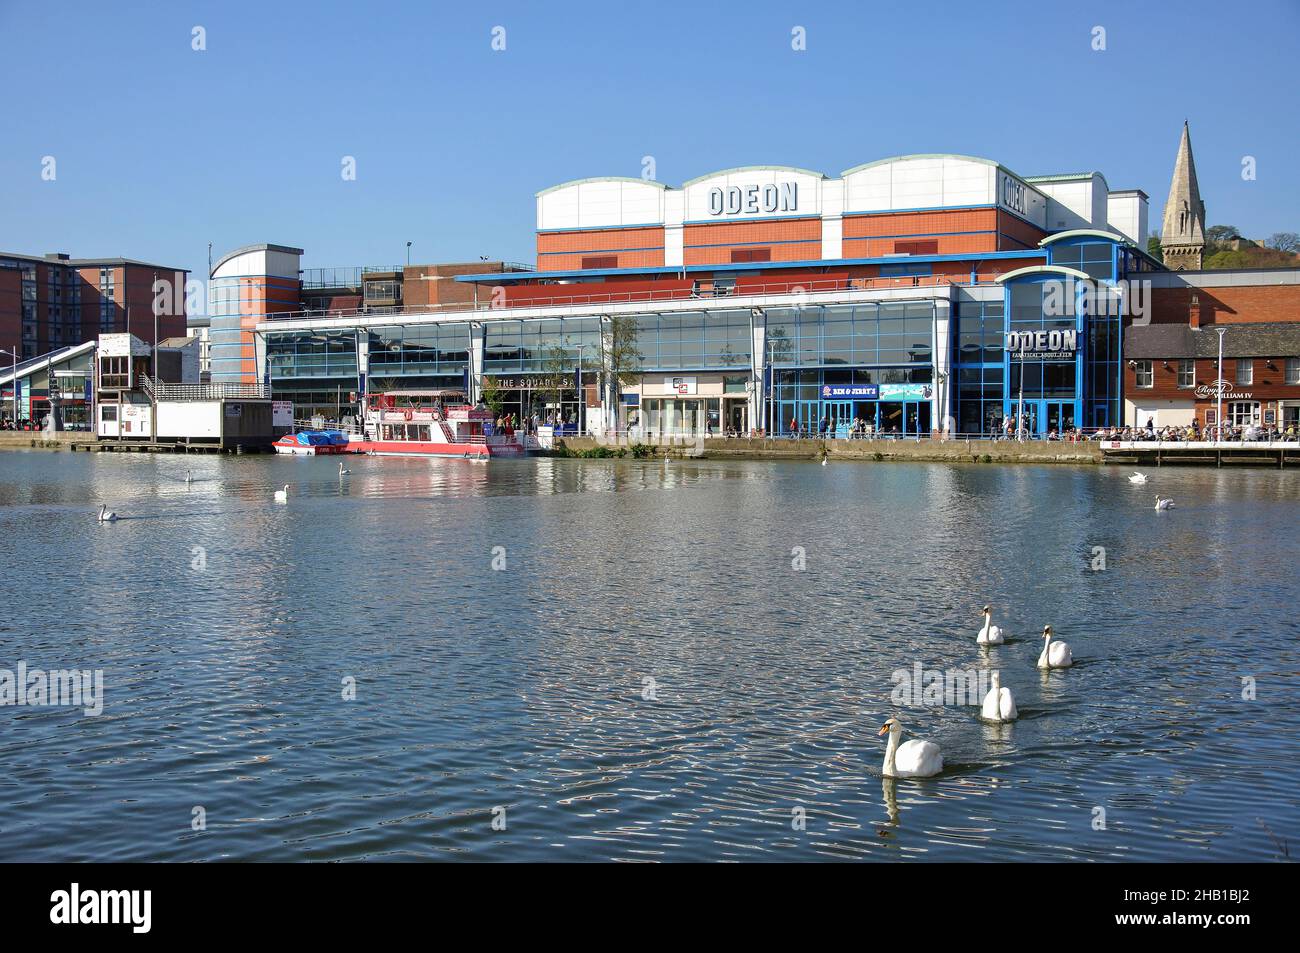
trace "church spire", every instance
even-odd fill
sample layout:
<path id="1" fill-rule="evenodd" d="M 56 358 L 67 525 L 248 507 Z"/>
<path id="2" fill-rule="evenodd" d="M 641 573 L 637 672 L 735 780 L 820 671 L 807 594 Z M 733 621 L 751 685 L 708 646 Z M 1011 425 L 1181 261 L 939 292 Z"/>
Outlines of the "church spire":
<path id="1" fill-rule="evenodd" d="M 1189 127 L 1185 120 L 1168 197 L 1164 210 L 1161 240 L 1164 264 L 1174 270 L 1198 269 L 1202 268 L 1205 243 L 1205 208 L 1200 196 L 1190 141 Z"/>

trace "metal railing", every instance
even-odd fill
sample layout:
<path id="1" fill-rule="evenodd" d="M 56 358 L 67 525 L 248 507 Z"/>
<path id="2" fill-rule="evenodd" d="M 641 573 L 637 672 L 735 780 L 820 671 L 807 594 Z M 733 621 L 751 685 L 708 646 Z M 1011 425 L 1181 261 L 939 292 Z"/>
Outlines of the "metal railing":
<path id="1" fill-rule="evenodd" d="M 992 284 L 1002 272 L 978 274 L 973 284 L 968 276 L 921 276 L 846 278 L 810 280 L 787 279 L 777 282 L 725 285 L 717 289 L 702 287 L 698 282 L 691 286 L 649 290 L 613 291 L 585 294 L 570 292 L 541 297 L 530 296 L 506 300 L 498 306 L 461 302 L 413 306 L 405 305 L 392 308 L 390 314 L 426 315 L 491 313 L 500 310 L 520 310 L 624 304 L 648 304 L 688 301 L 716 302 L 728 299 L 783 296 L 827 296 L 857 291 L 938 288 Z M 310 320 L 343 320 L 363 317 L 376 312 L 362 307 L 349 309 L 279 312 L 265 316 L 268 323 Z"/>
<path id="2" fill-rule="evenodd" d="M 160 400 L 205 401 L 229 399 L 268 399 L 272 397 L 271 387 L 264 383 L 223 383 L 189 384 L 156 382 L 146 375 L 141 375 L 140 380 L 141 389 L 152 398 Z"/>

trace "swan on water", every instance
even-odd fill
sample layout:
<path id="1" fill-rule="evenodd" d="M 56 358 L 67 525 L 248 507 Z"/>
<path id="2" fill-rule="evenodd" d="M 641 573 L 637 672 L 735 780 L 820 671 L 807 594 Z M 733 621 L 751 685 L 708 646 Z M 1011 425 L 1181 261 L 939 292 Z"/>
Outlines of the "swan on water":
<path id="1" fill-rule="evenodd" d="M 889 718 L 879 730 L 878 735 L 888 734 L 889 738 L 882 771 L 885 777 L 905 778 L 910 777 L 931 777 L 943 770 L 943 756 L 938 746 L 932 742 L 916 739 L 910 740 L 900 745 L 899 740 L 903 729 L 897 718 Z"/>
<path id="2" fill-rule="evenodd" d="M 1044 645 L 1036 666 L 1043 669 L 1068 667 L 1072 665 L 1072 652 L 1067 642 L 1052 640 L 1052 628 L 1050 624 L 1045 626 L 1043 631 Z"/>
<path id="3" fill-rule="evenodd" d="M 274 501 L 278 503 L 287 503 L 288 497 L 289 485 L 286 484 L 282 489 L 274 491 Z"/>
<path id="4" fill-rule="evenodd" d="M 116 521 L 118 518 L 116 512 L 108 511 L 106 505 L 101 503 L 97 519 L 98 522 L 109 522 Z"/>
<path id="5" fill-rule="evenodd" d="M 186 484 L 192 484 L 193 480 L 192 475 L 192 471 L 187 470 L 185 481 Z"/>
<path id="6" fill-rule="evenodd" d="M 1174 502 L 1173 498 L 1164 498 L 1157 495 L 1155 506 L 1155 510 L 1166 510 L 1174 508 Z"/>
<path id="7" fill-rule="evenodd" d="M 991 605 L 985 605 L 981 611 L 984 617 L 984 624 L 977 636 L 977 644 L 1004 644 L 1004 636 L 1000 627 L 991 624 Z"/>
<path id="8" fill-rule="evenodd" d="M 1013 694 L 1009 688 L 1002 687 L 1000 681 L 1000 671 L 996 670 L 991 673 L 991 688 L 984 698 L 981 713 L 982 718 L 989 721 L 1000 722 L 1015 720 L 1018 716 Z"/>
<path id="9" fill-rule="evenodd" d="M 821 465 L 824 466 L 828 465 L 828 461 L 826 457 L 823 457 L 821 461 Z"/>
<path id="10" fill-rule="evenodd" d="M 1148 478 L 1146 474 L 1136 471 L 1128 478 L 1131 483 L 1138 484 L 1145 484 L 1148 482 Z"/>
<path id="11" fill-rule="evenodd" d="M 340 476 L 346 475 L 350 474 L 350 470 L 345 467 L 342 461 L 340 461 L 338 467 L 338 471 Z"/>

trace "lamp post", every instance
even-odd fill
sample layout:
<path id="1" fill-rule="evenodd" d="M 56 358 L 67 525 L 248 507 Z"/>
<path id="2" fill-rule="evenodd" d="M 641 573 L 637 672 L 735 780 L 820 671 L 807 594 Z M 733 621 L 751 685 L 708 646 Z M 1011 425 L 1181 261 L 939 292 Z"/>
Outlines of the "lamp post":
<path id="1" fill-rule="evenodd" d="M 775 418 L 775 342 L 767 339 L 768 358 L 767 365 L 765 369 L 767 394 L 768 412 L 767 416 L 768 436 L 775 437 L 779 432 L 779 422 Z"/>
<path id="2" fill-rule="evenodd" d="M 1017 442 L 1023 442 L 1025 435 L 1022 430 L 1024 402 L 1024 370 L 1025 366 L 1023 346 L 1020 351 L 1020 360 L 1019 364 L 1020 370 L 1019 380 L 1018 409 L 1015 423 L 1016 427 Z M 1024 431 L 1027 431 L 1027 427 L 1024 427 Z"/>
<path id="3" fill-rule="evenodd" d="M 577 352 L 577 364 L 575 378 L 575 394 L 577 402 L 576 415 L 576 421 L 579 435 L 585 431 L 585 400 L 583 392 L 582 369 L 585 349 L 593 345 L 583 342 L 574 345 Z"/>
<path id="4" fill-rule="evenodd" d="M 151 424 L 152 442 L 157 443 L 158 426 L 157 422 L 158 412 L 158 390 L 159 382 L 158 359 L 159 317 L 160 305 L 157 299 L 157 272 L 154 270 L 151 288 L 154 296 L 152 307 L 154 321 L 153 334 L 153 349 L 150 373 L 153 381 L 152 394 Z"/>
<path id="5" fill-rule="evenodd" d="M 409 268 L 410 262 L 410 250 L 413 243 L 409 239 L 406 243 L 406 264 Z"/>
<path id="6" fill-rule="evenodd" d="M 17 350 L 0 349 L 0 353 L 6 353 L 10 355 L 12 359 L 11 384 L 12 390 L 12 423 L 15 429 L 17 429 L 18 415 L 18 389 L 16 371 L 18 360 Z"/>
<path id="7" fill-rule="evenodd" d="M 1215 328 L 1218 334 L 1218 352 L 1216 382 L 1216 419 L 1217 437 L 1221 442 L 1223 433 L 1222 414 L 1222 405 L 1224 385 L 1223 370 L 1223 344 L 1226 327 Z"/>
<path id="8" fill-rule="evenodd" d="M 935 371 L 936 387 L 936 400 L 937 408 L 941 416 L 939 423 L 940 439 L 946 440 L 949 436 L 947 424 L 949 415 L 947 413 L 947 392 L 946 383 L 949 375 L 943 371 Z M 932 432 L 934 427 L 932 422 Z"/>

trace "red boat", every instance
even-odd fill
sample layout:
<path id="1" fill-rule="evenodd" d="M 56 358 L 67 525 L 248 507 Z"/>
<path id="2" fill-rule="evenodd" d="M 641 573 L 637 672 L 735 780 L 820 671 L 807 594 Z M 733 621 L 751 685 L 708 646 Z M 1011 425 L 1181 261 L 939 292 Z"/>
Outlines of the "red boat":
<path id="1" fill-rule="evenodd" d="M 367 396 L 364 412 L 364 436 L 350 438 L 348 452 L 389 455 L 456 457 L 479 460 L 507 456 L 521 456 L 526 452 L 521 436 L 512 431 L 497 433 L 494 424 L 494 416 L 488 408 L 466 404 L 464 392 L 455 390 L 400 390 Z"/>

